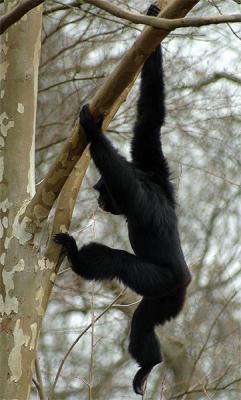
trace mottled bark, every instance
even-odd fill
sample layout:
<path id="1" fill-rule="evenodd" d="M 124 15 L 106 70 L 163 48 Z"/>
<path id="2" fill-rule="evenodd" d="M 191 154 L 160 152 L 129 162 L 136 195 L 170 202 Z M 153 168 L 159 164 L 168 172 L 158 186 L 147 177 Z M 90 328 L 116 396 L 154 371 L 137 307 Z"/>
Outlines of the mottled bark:
<path id="1" fill-rule="evenodd" d="M 34 368 L 35 352 L 40 323 L 43 315 L 43 290 L 41 286 L 41 277 L 44 271 L 49 266 L 42 260 L 38 259 L 32 244 L 23 246 L 32 236 L 23 230 L 27 219 L 23 219 L 22 224 L 18 224 L 18 213 L 21 213 L 20 209 L 34 194 L 35 187 L 34 174 L 34 142 L 36 110 L 37 86 L 41 29 L 41 8 L 34 10 L 10 29 L 1 39 L 1 55 L 0 76 L 1 80 L 0 101 L 0 182 L 0 244 L 1 248 L 0 259 L 0 344 L 1 360 L 0 377 L 1 399 L 27 399 L 30 391 L 32 373 Z M 6 7 L 11 9 L 11 2 Z"/>

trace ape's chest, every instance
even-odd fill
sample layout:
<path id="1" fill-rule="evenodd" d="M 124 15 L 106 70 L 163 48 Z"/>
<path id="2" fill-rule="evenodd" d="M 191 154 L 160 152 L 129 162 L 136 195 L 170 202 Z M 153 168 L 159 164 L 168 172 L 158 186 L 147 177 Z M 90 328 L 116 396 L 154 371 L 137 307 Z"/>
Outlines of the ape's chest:
<path id="1" fill-rule="evenodd" d="M 156 262 L 160 261 L 161 255 L 162 240 L 159 234 L 151 229 L 147 229 L 139 227 L 134 227 L 130 224 L 128 225 L 129 237 L 130 243 L 135 254 L 140 257 L 147 259 L 151 261 Z"/>

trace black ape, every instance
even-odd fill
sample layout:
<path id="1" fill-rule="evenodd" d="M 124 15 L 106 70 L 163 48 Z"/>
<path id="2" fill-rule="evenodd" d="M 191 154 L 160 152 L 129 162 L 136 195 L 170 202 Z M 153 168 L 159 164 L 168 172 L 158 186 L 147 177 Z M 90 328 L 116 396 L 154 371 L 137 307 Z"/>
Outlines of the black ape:
<path id="1" fill-rule="evenodd" d="M 170 181 L 168 164 L 163 154 L 160 136 L 160 129 L 164 122 L 165 112 L 161 47 L 158 47 L 145 63 L 142 71 L 140 94 L 137 109 L 137 116 L 132 143 L 132 163 L 128 162 L 118 153 L 90 114 L 88 106 L 84 106 L 80 114 L 80 123 L 84 127 L 93 160 L 101 175 L 101 178 L 94 188 L 100 193 L 99 204 L 105 210 L 115 214 L 123 214 L 127 219 L 130 241 L 135 255 L 122 250 L 113 249 L 101 244 L 93 243 L 83 246 L 79 251 L 73 237 L 62 233 L 55 235 L 55 241 L 64 246 L 73 269 L 76 273 L 89 280 L 108 280 L 116 278 L 143 297 L 133 316 L 131 327 L 129 350 L 131 354 L 141 367 L 135 376 L 133 383 L 136 394 L 143 394 L 145 381 L 152 368 L 162 361 L 159 343 L 154 331 L 155 326 L 173 318 L 181 311 L 185 298 L 186 288 L 190 281 L 191 277 L 182 252 L 178 231 L 173 187 Z M 148 11 L 148 15 L 156 15 L 157 9 L 152 5 Z"/>

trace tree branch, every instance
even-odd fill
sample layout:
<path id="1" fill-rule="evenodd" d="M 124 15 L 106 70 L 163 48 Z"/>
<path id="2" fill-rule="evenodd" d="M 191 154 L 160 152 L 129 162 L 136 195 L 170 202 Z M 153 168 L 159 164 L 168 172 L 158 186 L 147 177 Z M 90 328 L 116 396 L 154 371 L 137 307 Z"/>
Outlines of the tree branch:
<path id="1" fill-rule="evenodd" d="M 202 17 L 196 17 L 182 18 L 172 19 L 157 17 L 159 18 L 154 17 L 131 12 L 123 9 L 105 0 L 86 0 L 85 2 L 96 6 L 102 9 L 119 18 L 123 19 L 128 20 L 136 24 L 142 24 L 151 26 L 155 28 L 164 29 L 169 31 L 177 28 L 190 27 L 198 27 L 206 25 L 214 24 L 229 23 L 233 22 L 234 23 L 241 22 L 241 14 L 227 15 L 222 15 Z"/>
<path id="2" fill-rule="evenodd" d="M 0 35 L 5 32 L 8 28 L 23 17 L 29 11 L 34 8 L 43 3 L 44 0 L 25 0 L 17 5 L 17 6 L 4 15 L 0 17 Z"/>
<path id="3" fill-rule="evenodd" d="M 131 12 L 121 8 L 105 0 L 86 0 L 85 2 L 96 6 L 121 19 L 127 20 L 136 24 L 142 24 L 150 26 L 154 28 L 163 29 L 170 31 L 178 28 L 191 27 L 199 27 L 213 24 L 232 23 L 241 22 L 241 14 L 225 15 L 198 17 L 181 18 L 173 19 L 159 17 L 159 18 L 154 17 Z M 29 11 L 45 1 L 43 0 L 25 0 L 8 13 L 1 17 L 0 18 L 0 35 L 6 31 L 6 29 L 16 22 Z"/>
<path id="4" fill-rule="evenodd" d="M 212 76 L 205 77 L 207 78 L 201 80 L 194 85 L 186 85 L 182 87 L 186 89 L 191 89 L 195 91 L 214 83 L 220 80 L 224 79 L 230 82 L 241 85 L 241 79 L 235 75 L 224 72 L 216 72 L 211 75 Z"/>
<path id="5" fill-rule="evenodd" d="M 74 347 L 85 333 L 105 314 L 118 300 L 120 298 L 121 298 L 126 290 L 126 288 L 124 288 L 116 298 L 90 323 L 81 333 L 75 340 L 69 348 L 67 352 L 61 362 L 56 375 L 55 378 L 54 382 L 51 388 L 49 395 L 49 400 L 52 400 L 54 397 L 54 391 L 59 377 L 63 367 L 64 363 Z"/>
<path id="6" fill-rule="evenodd" d="M 44 388 L 42 378 L 42 376 L 39 363 L 38 356 L 39 355 L 36 355 L 35 364 L 35 369 L 37 380 L 37 384 L 36 386 L 38 391 L 39 397 L 40 400 L 45 400 Z"/>
<path id="7" fill-rule="evenodd" d="M 187 383 L 187 388 L 191 387 L 190 386 L 191 381 L 197 365 L 208 343 L 214 328 L 217 323 L 217 322 L 222 314 L 232 301 L 237 294 L 236 290 L 233 295 L 228 299 L 225 302 L 223 306 L 215 318 L 210 326 L 205 340 L 200 350 L 199 351 L 192 367 L 192 370 L 190 375 L 188 385 Z"/>
<path id="8" fill-rule="evenodd" d="M 49 240 L 48 247 L 45 254 L 46 258 L 58 265 L 60 260 L 60 253 L 61 247 L 55 244 L 52 239 L 53 235 L 59 232 L 64 232 L 68 231 L 70 225 L 75 204 L 79 191 L 81 185 L 90 160 L 90 154 L 87 146 L 82 155 L 74 167 L 68 178 L 65 183 L 60 193 L 58 200 L 54 217 L 53 221 L 51 225 L 51 231 L 49 234 Z"/>

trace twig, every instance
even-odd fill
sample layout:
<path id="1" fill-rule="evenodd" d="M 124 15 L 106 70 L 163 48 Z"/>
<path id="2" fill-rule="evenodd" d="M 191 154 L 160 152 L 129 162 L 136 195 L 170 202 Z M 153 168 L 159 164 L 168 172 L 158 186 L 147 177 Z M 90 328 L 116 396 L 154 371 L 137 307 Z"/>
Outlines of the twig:
<path id="1" fill-rule="evenodd" d="M 0 35 L 5 32 L 8 28 L 16 22 L 20 20 L 27 12 L 34 8 L 43 3 L 44 0 L 24 0 L 26 1 L 20 3 L 14 8 L 4 15 L 0 17 Z"/>
<path id="2" fill-rule="evenodd" d="M 38 355 L 36 355 L 35 364 L 35 369 L 37 381 L 37 386 L 36 386 L 38 391 L 40 400 L 44 400 L 46 399 L 44 391 L 43 381 L 42 380 L 42 376 L 39 364 Z"/>
<path id="3" fill-rule="evenodd" d="M 215 2 L 216 1 L 210 0 L 211 4 L 216 8 L 220 15 L 223 15 L 219 7 Z M 236 33 L 233 29 L 231 25 L 228 23 L 227 24 L 228 26 L 231 31 L 236 37 L 237 39 L 241 40 L 241 39 Z"/>
<path id="4" fill-rule="evenodd" d="M 66 267 L 63 271 L 62 269 L 60 272 L 59 271 L 57 275 L 59 276 L 67 272 L 73 270 L 69 267 L 67 269 Z"/>
<path id="5" fill-rule="evenodd" d="M 196 387 L 194 387 L 185 391 L 186 392 L 179 393 L 172 396 L 171 396 L 170 400 L 173 399 L 183 398 L 184 395 L 189 395 L 197 393 L 199 393 L 203 394 L 203 389 L 204 389 L 202 385 L 196 385 Z M 219 391 L 223 391 L 235 384 L 241 382 L 241 377 L 239 377 L 227 383 L 222 386 L 218 387 L 214 386 L 205 386 L 206 390 L 214 392 Z M 236 391 L 240 392 L 238 388 L 233 390 Z M 230 392 L 232 389 L 229 389 Z"/>
<path id="6" fill-rule="evenodd" d="M 115 304 L 114 307 L 119 307 L 117 308 L 126 307 L 130 307 L 132 306 L 140 303 L 142 299 L 140 299 L 131 303 L 125 304 Z"/>
<path id="7" fill-rule="evenodd" d="M 89 395 L 88 400 L 92 400 L 92 396 L 93 380 L 93 371 L 94 351 L 94 326 L 95 322 L 94 305 L 94 292 L 95 284 L 93 280 L 91 287 L 92 288 L 91 293 L 91 325 L 92 323 L 91 330 L 91 350 L 89 368 L 89 376 L 88 393 Z"/>
<path id="8" fill-rule="evenodd" d="M 33 382 L 38 392 L 39 392 L 39 385 L 37 381 L 33 378 L 32 377 L 32 382 Z"/>
<path id="9" fill-rule="evenodd" d="M 241 187 L 241 184 L 239 183 L 234 182 L 227 178 L 222 176 L 215 174 L 208 170 L 207 169 L 196 166 L 190 164 L 185 162 L 172 159 L 171 158 L 172 162 L 182 165 L 180 166 L 182 166 L 197 170 L 214 177 L 218 179 L 222 180 L 229 184 L 239 188 Z"/>
<path id="10" fill-rule="evenodd" d="M 38 90 L 38 93 L 42 93 L 43 92 L 65 84 L 72 83 L 79 81 L 81 81 L 99 79 L 105 78 L 105 75 L 103 74 L 101 75 L 93 76 L 89 76 L 80 78 L 76 78 L 75 76 L 72 78 L 64 80 L 66 81 L 61 81 L 51 85 Z"/>
<path id="11" fill-rule="evenodd" d="M 81 333 L 75 340 L 70 347 L 61 362 L 59 367 L 53 384 L 49 395 L 49 400 L 55 399 L 54 398 L 54 391 L 59 377 L 62 370 L 64 364 L 67 358 L 71 352 L 72 350 L 81 338 L 92 326 L 94 324 L 106 313 L 119 298 L 123 295 L 126 290 L 126 288 L 124 288 L 118 296 L 91 322 Z"/>
<path id="12" fill-rule="evenodd" d="M 225 303 L 219 312 L 216 317 L 213 321 L 210 327 L 205 341 L 196 358 L 194 362 L 187 387 L 189 387 L 190 383 L 197 365 L 202 355 L 211 336 L 213 330 L 218 320 L 224 311 L 236 295 L 237 293 L 236 291 Z"/>

